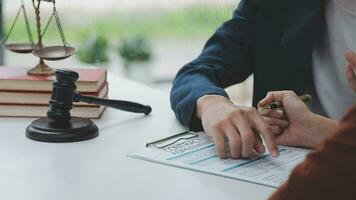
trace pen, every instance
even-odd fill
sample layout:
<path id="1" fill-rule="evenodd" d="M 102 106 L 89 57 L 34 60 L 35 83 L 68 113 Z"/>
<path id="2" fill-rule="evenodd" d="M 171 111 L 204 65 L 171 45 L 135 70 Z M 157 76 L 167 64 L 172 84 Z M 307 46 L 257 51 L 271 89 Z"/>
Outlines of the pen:
<path id="1" fill-rule="evenodd" d="M 279 108 L 282 108 L 283 107 L 282 102 L 273 102 L 269 104 L 263 107 L 262 106 L 262 110 L 271 110 Z M 312 96 L 308 94 L 304 94 L 306 95 L 303 95 L 299 97 L 301 101 L 302 100 L 304 102 L 306 102 L 312 100 Z"/>

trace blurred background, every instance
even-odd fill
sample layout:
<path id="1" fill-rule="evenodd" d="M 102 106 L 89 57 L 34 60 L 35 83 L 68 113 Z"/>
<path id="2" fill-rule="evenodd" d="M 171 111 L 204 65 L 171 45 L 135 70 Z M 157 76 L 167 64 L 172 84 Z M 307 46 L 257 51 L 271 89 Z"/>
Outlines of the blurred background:
<path id="1" fill-rule="evenodd" d="M 89 67 L 93 66 L 106 68 L 111 72 L 148 85 L 166 92 L 170 91 L 174 76 L 181 67 L 199 55 L 206 41 L 223 22 L 231 18 L 233 12 L 237 7 L 240 0 L 105 0 L 57 0 L 56 5 L 67 41 L 79 50 L 76 55 L 66 60 L 55 62 L 47 62 L 52 67 Z M 233 100 L 238 104 L 251 105 L 252 76 L 244 83 L 227 89 Z M 11 66 L 24 66 L 33 67 L 38 61 L 32 54 L 15 54 L 4 50 L 4 65 Z M 3 18 L 3 25 L 5 34 L 9 30 L 20 6 L 20 0 L 2 0 Z M 25 21 L 21 15 L 8 42 L 27 42 Z M 61 44 L 61 39 L 54 20 L 50 25 L 43 40 L 45 45 Z M 52 3 L 42 2 L 41 13 L 43 28 L 47 22 L 52 11 Z M 31 30 L 35 37 L 35 22 L 32 4 L 31 0 L 24 0 L 30 22 Z"/>

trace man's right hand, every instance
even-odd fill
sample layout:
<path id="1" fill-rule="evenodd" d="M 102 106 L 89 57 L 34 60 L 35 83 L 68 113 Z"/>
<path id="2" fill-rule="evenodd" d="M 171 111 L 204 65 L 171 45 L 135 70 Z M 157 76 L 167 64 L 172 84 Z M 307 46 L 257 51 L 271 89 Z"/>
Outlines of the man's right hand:
<path id="1" fill-rule="evenodd" d="M 200 98 L 197 102 L 197 116 L 202 120 L 203 128 L 208 135 L 212 137 L 216 146 L 216 150 L 220 158 L 225 158 L 226 156 L 225 138 L 228 139 L 230 149 L 231 157 L 235 159 L 243 157 L 248 158 L 254 155 L 255 151 L 259 153 L 264 153 L 265 149 L 260 134 L 264 139 L 269 151 L 273 157 L 278 157 L 279 153 L 278 148 L 275 142 L 275 137 L 270 128 L 269 124 L 267 124 L 259 114 L 255 108 L 236 106 L 228 99 L 222 96 L 216 95 L 207 95 Z M 284 121 L 277 119 L 273 123 L 279 124 L 282 127 L 286 127 L 288 124 Z"/>

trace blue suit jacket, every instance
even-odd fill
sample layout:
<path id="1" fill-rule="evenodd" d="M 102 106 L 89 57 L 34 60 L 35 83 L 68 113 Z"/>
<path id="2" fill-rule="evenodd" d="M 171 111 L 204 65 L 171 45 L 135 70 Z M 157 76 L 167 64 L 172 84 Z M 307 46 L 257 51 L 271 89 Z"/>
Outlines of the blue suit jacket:
<path id="1" fill-rule="evenodd" d="M 171 105 L 179 121 L 194 130 L 202 129 L 201 123 L 195 116 L 196 101 L 202 96 L 208 94 L 218 94 L 228 97 L 223 88 L 244 81 L 249 75 L 254 74 L 254 93 L 253 102 L 254 106 L 265 96 L 268 91 L 283 90 L 293 90 L 298 93 L 304 93 L 312 83 L 311 65 L 313 48 L 316 42 L 323 24 L 323 0 L 242 0 L 238 8 L 234 13 L 233 18 L 223 24 L 208 41 L 199 57 L 182 68 L 176 76 L 171 93 Z"/>

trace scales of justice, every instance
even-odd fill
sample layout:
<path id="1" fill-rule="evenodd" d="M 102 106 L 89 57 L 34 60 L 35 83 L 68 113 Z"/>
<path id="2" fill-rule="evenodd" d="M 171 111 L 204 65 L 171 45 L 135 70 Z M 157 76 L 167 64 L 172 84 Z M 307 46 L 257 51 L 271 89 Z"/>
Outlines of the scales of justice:
<path id="1" fill-rule="evenodd" d="M 39 75 L 37 76 L 54 75 L 55 70 L 49 67 L 45 62 L 45 60 L 55 61 L 65 59 L 75 54 L 76 53 L 76 49 L 68 44 L 65 37 L 60 21 L 58 13 L 56 9 L 56 4 L 55 0 L 32 0 L 33 7 L 36 15 L 37 43 L 35 43 L 32 35 L 28 17 L 26 12 L 24 0 L 20 0 L 21 5 L 11 26 L 9 31 L 6 35 L 2 43 L 5 48 L 15 53 L 24 54 L 31 53 L 39 58 L 39 61 L 38 65 L 28 71 L 28 75 Z M 27 33 L 29 41 L 28 43 L 13 43 L 9 44 L 7 42 L 16 24 L 21 13 L 23 13 Z M 44 37 L 49 26 L 54 19 L 62 41 L 62 45 L 54 46 L 45 46 L 42 41 L 43 37 Z M 48 2 L 53 4 L 53 11 L 42 33 L 41 25 L 40 6 L 42 2 Z"/>

